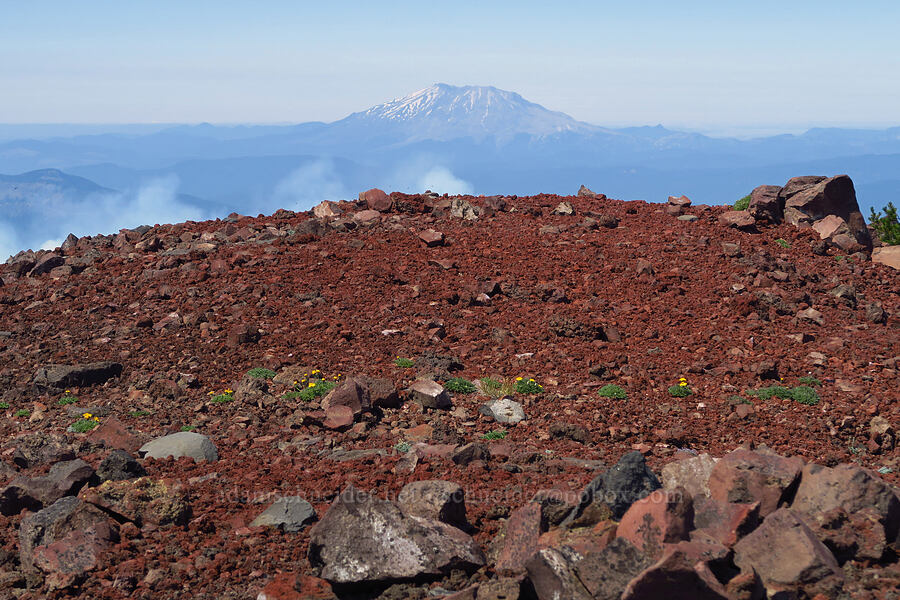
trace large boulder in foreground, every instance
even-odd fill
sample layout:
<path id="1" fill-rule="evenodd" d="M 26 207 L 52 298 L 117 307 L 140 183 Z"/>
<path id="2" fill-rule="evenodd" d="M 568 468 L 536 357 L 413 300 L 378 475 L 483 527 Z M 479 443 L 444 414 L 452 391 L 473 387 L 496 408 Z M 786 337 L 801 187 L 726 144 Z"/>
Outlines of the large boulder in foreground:
<path id="1" fill-rule="evenodd" d="M 321 570 L 320 577 L 333 583 L 344 584 L 357 584 L 410 579 L 425 576 L 441 576 L 453 569 L 473 570 L 485 564 L 485 556 L 471 536 L 448 524 L 434 520 L 405 514 L 393 502 L 379 499 L 349 486 L 335 500 L 320 522 L 311 528 L 308 554 L 311 564 Z"/>
<path id="2" fill-rule="evenodd" d="M 800 226 L 809 226 L 829 216 L 839 217 L 845 222 L 849 234 L 861 245 L 871 249 L 872 243 L 864 218 L 859 208 L 852 179 L 846 175 L 839 175 L 831 178 L 808 177 L 791 179 L 782 190 L 780 197 L 784 199 L 784 220 L 788 223 Z"/>

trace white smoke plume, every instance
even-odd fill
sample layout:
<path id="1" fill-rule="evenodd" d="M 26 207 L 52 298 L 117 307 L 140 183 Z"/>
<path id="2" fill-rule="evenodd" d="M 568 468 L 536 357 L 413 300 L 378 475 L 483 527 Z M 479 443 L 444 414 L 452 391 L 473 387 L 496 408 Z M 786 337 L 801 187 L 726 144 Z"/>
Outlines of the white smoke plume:
<path id="1" fill-rule="evenodd" d="M 300 166 L 276 184 L 271 201 L 259 212 L 270 213 L 280 208 L 296 211 L 304 211 L 310 209 L 324 200 L 331 200 L 335 201 L 348 198 L 348 192 L 336 171 L 334 164 L 329 160 L 317 160 L 308 164 Z"/>

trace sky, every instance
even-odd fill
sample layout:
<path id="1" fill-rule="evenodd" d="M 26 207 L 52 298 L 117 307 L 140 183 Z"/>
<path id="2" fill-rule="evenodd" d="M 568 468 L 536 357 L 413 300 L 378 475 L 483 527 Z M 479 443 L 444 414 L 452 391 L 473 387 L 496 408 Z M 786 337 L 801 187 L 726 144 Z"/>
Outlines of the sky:
<path id="1" fill-rule="evenodd" d="M 745 2 L 646 0 L 638 3 L 608 2 L 456 1 L 448 4 L 417 1 L 347 2 L 160 0 L 149 2 L 43 0 L 31 2 L 0 0 L 0 123 L 290 123 L 333 120 L 435 83 L 493 85 L 584 121 L 607 126 L 658 124 L 714 133 L 794 131 L 811 126 L 883 127 L 900 124 L 900 2 L 879 0 L 862 2 L 790 0 Z"/>

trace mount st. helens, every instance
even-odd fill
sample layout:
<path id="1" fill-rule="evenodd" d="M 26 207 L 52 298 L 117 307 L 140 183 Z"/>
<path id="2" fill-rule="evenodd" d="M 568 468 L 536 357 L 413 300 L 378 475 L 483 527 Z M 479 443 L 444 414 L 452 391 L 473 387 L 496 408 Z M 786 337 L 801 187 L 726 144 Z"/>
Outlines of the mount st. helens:
<path id="1" fill-rule="evenodd" d="M 577 197 L 447 197 L 366 191 L 357 202 L 321 203 L 314 211 L 144 227 L 109 236 L 70 238 L 56 252 L 24 253 L 0 268 L 0 393 L 3 400 L 0 583 L 1 594 L 21 598 L 498 598 L 655 598 L 679 589 L 689 598 L 835 597 L 888 598 L 900 582 L 897 560 L 900 501 L 897 496 L 900 270 L 868 260 L 868 247 L 887 255 L 859 221 L 847 179 L 806 177 L 756 189 L 747 212 L 693 204 L 681 197 L 663 205 L 611 200 L 584 189 Z M 336 383 L 329 395 L 309 392 Z"/>

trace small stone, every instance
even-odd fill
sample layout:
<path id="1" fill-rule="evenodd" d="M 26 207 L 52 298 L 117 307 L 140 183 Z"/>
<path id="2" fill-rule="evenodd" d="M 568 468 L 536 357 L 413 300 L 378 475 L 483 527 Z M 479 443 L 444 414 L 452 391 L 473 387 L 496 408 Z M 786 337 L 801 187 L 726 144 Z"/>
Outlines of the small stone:
<path id="1" fill-rule="evenodd" d="M 264 526 L 277 528 L 290 533 L 297 533 L 317 519 L 316 513 L 312 505 L 303 498 L 298 496 L 280 497 L 250 523 L 250 527 Z"/>
<path id="2" fill-rule="evenodd" d="M 444 237 L 443 233 L 436 231 L 432 229 L 428 229 L 419 233 L 418 235 L 419 239 L 425 243 L 427 247 L 435 247 L 443 245 L 444 241 Z"/>
<path id="3" fill-rule="evenodd" d="M 524 410 L 521 404 L 509 398 L 496 399 L 491 400 L 483 405 L 480 412 L 500 423 L 507 424 L 516 424 L 526 419 Z"/>
<path id="4" fill-rule="evenodd" d="M 410 400 L 419 404 L 424 408 L 437 409 L 447 409 L 451 408 L 452 404 L 451 398 L 444 388 L 439 384 L 430 380 L 418 380 L 410 386 L 408 393 Z"/>

